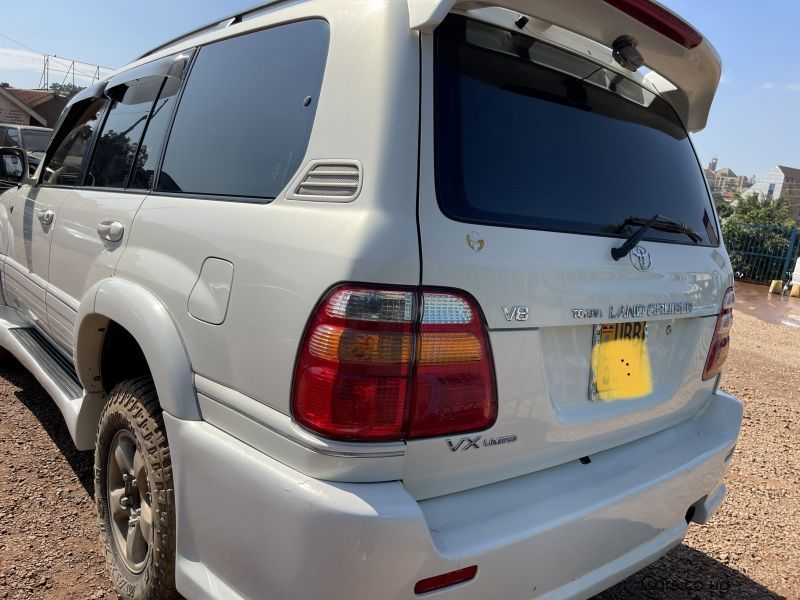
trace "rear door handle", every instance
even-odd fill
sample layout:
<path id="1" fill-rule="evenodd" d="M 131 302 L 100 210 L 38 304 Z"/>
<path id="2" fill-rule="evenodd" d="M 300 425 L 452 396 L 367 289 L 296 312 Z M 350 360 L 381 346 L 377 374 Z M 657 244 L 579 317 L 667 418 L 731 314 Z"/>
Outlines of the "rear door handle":
<path id="1" fill-rule="evenodd" d="M 122 239 L 124 232 L 124 226 L 121 222 L 113 220 L 106 220 L 108 221 L 103 221 L 97 225 L 97 232 L 102 239 L 112 242 L 117 242 Z"/>
<path id="2" fill-rule="evenodd" d="M 46 226 L 52 224 L 55 215 L 54 211 L 49 209 L 45 210 L 40 209 L 37 213 L 38 218 L 42 224 Z"/>

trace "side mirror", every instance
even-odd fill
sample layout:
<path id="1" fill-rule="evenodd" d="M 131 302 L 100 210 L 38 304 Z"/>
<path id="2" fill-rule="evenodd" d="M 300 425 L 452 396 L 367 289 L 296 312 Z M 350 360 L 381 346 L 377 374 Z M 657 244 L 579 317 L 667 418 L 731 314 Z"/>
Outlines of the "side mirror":
<path id="1" fill-rule="evenodd" d="M 0 150 L 0 179 L 4 180 L 11 183 L 22 184 L 25 180 L 29 179 L 28 167 L 28 159 L 26 151 L 20 148 L 8 147 L 2 147 Z"/>

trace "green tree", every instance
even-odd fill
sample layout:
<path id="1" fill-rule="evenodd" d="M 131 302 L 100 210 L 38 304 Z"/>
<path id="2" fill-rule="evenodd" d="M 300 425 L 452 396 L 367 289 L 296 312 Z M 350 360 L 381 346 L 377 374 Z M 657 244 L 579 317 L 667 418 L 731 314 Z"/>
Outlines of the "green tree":
<path id="1" fill-rule="evenodd" d="M 732 215 L 734 210 L 732 206 L 728 202 L 721 198 L 717 199 L 715 197 L 715 206 L 720 219 L 724 219 Z"/>
<path id="2" fill-rule="evenodd" d="M 66 84 L 53 83 L 49 85 L 51 91 L 57 94 L 64 95 L 68 98 L 70 98 L 85 88 L 68 83 Z"/>
<path id="3" fill-rule="evenodd" d="M 762 200 L 755 193 L 743 198 L 739 198 L 731 216 L 736 221 L 759 225 L 786 227 L 794 226 L 794 221 L 790 215 L 790 206 L 784 198 L 769 198 Z"/>
<path id="4" fill-rule="evenodd" d="M 787 274 L 782 272 L 794 224 L 793 220 L 790 216 L 790 208 L 785 199 L 768 198 L 763 200 L 754 194 L 744 198 L 739 198 L 729 217 L 722 217 L 722 232 L 735 274 L 737 279 L 766 282 L 772 279 L 784 279 Z"/>
<path id="5" fill-rule="evenodd" d="M 8 88 L 13 87 L 7 82 L 0 82 L 0 87 L 4 88 Z"/>

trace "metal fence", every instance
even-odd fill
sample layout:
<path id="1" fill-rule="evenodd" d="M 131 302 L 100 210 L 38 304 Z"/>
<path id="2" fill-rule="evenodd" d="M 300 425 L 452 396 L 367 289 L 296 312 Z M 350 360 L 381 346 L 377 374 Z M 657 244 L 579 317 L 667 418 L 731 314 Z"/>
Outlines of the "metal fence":
<path id="1" fill-rule="evenodd" d="M 772 280 L 786 280 L 791 277 L 791 273 L 800 252 L 800 230 L 790 227 L 767 226 L 726 220 L 723 226 L 726 247 L 730 255 L 736 279 L 758 283 L 768 283 Z"/>

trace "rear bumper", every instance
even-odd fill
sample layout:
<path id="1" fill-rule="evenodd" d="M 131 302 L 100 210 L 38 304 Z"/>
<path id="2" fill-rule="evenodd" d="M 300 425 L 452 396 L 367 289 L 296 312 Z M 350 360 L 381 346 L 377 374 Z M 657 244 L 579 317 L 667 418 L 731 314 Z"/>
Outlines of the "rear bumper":
<path id="1" fill-rule="evenodd" d="M 586 598 L 652 562 L 682 540 L 687 527 L 684 517 L 691 506 L 697 521 L 704 522 L 723 500 L 725 490 L 722 479 L 738 435 L 742 414 L 741 402 L 718 391 L 697 416 L 667 430 L 592 456 L 591 464 L 572 463 L 475 489 L 419 502 L 410 497 L 400 482 L 347 484 L 319 481 L 300 474 L 204 422 L 189 422 L 165 416 L 175 469 L 178 528 L 178 589 L 189 598 L 308 598 L 349 599 L 414 598 L 413 588 L 417 580 L 476 564 L 479 572 L 473 581 L 429 595 L 444 599 L 529 598 Z"/>

